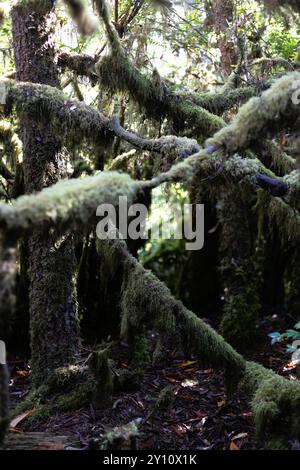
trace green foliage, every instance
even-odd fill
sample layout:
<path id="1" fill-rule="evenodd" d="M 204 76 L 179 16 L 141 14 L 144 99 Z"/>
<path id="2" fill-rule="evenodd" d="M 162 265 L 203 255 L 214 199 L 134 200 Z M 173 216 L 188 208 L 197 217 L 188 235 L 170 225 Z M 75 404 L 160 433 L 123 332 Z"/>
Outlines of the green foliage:
<path id="1" fill-rule="evenodd" d="M 293 344 L 294 341 L 299 341 L 300 339 L 300 322 L 298 322 L 294 325 L 294 329 L 288 329 L 282 333 L 277 332 L 273 332 L 267 335 L 271 338 L 271 343 L 274 344 L 278 342 L 282 342 L 287 343 L 286 349 L 288 353 L 294 353 L 297 349 Z"/>

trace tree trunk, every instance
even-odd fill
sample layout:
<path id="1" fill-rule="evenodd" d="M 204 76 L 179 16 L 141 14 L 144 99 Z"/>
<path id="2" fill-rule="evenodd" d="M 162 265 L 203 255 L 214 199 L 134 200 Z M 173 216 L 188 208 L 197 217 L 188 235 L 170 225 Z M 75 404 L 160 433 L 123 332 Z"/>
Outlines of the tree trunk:
<path id="1" fill-rule="evenodd" d="M 29 277 L 30 286 L 29 291 L 32 366 L 34 383 L 37 385 L 43 382 L 46 374 L 55 368 L 72 362 L 79 347 L 77 312 L 74 277 L 75 263 L 73 239 L 71 233 L 57 240 L 54 234 L 36 229 L 28 239 Z M 54 37 L 55 17 L 51 1 L 36 2 L 36 11 L 23 9 L 21 2 L 12 9 L 13 41 L 17 80 L 46 84 L 57 87 L 59 83 L 56 65 Z M 67 160 L 60 138 L 51 130 L 51 122 L 47 125 L 36 123 L 29 114 L 24 113 L 20 118 L 22 130 L 25 192 L 29 193 L 40 190 L 45 186 L 51 185 L 61 178 L 67 176 Z"/>
<path id="2" fill-rule="evenodd" d="M 232 33 L 229 28 L 230 23 L 233 21 L 233 17 L 234 5 L 232 0 L 216 0 L 212 2 L 208 2 L 208 9 L 212 16 L 211 21 L 213 24 L 217 38 L 217 44 L 221 54 L 221 62 L 223 71 L 228 75 L 233 71 L 233 67 L 237 62 L 237 56 L 232 39 Z"/>
<path id="3" fill-rule="evenodd" d="M 219 201 L 219 218 L 222 224 L 222 230 L 220 248 L 221 269 L 224 291 L 224 309 L 221 324 L 221 330 L 222 334 L 230 344 L 242 348 L 253 341 L 256 331 L 256 325 L 260 309 L 259 296 L 259 281 L 256 250 L 255 227 L 251 215 L 251 200 L 247 194 L 234 188 L 232 191 L 228 191 Z"/>

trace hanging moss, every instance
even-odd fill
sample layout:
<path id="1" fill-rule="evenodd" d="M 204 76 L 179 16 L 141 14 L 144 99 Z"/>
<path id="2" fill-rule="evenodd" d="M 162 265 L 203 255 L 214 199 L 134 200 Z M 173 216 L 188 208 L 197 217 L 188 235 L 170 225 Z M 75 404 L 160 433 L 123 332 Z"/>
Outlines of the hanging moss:
<path id="1" fill-rule="evenodd" d="M 58 89 L 48 85 L 25 83 L 19 83 L 12 80 L 2 80 L 1 85 L 6 87 L 6 107 L 8 112 L 13 105 L 15 106 L 18 114 L 29 114 L 36 119 L 37 123 L 50 124 L 53 130 L 57 130 L 62 137 L 66 138 L 73 143 L 81 143 L 83 138 L 87 138 L 92 142 L 99 142 L 100 139 L 108 141 L 112 138 L 112 134 L 109 129 L 109 119 L 96 110 L 82 102 L 75 100 L 70 100 Z"/>
<path id="2" fill-rule="evenodd" d="M 293 103 L 292 98 L 293 94 L 299 89 L 300 77 L 300 72 L 294 72 L 286 75 L 276 81 L 269 90 L 265 91 L 260 97 L 252 98 L 244 105 L 240 109 L 236 117 L 231 124 L 217 132 L 212 138 L 207 140 L 207 145 L 211 145 L 217 148 L 222 147 L 229 153 L 233 153 L 246 148 L 263 132 L 268 132 L 273 133 L 277 130 L 288 124 L 293 124 L 295 119 L 299 114 L 299 109 L 298 105 Z"/>
<path id="3" fill-rule="evenodd" d="M 148 77 L 144 75 L 135 67 L 131 63 L 122 50 L 114 50 L 112 55 L 103 57 L 96 66 L 96 70 L 102 85 L 112 91 L 128 91 L 131 97 L 149 117 L 156 119 L 163 117 L 167 117 L 173 121 L 176 121 L 176 125 L 181 129 L 189 128 L 193 134 L 199 137 L 208 135 L 223 127 L 225 123 L 221 118 L 211 113 L 205 109 L 173 93 L 162 85 L 158 85 Z"/>
<path id="4" fill-rule="evenodd" d="M 4 145 L 4 149 L 6 157 L 11 161 L 13 167 L 16 167 L 17 164 L 21 163 L 22 159 L 22 143 L 17 135 L 14 131 L 12 125 L 8 121 L 0 120 L 0 141 L 2 141 Z"/>
<path id="5" fill-rule="evenodd" d="M 299 240 L 300 234 L 300 217 L 299 212 L 291 207 L 285 202 L 281 199 L 277 198 L 270 198 L 268 209 L 268 215 L 271 222 L 275 223 L 278 229 L 284 244 L 288 243 L 293 240 Z"/>
<path id="6" fill-rule="evenodd" d="M 291 207 L 297 209 L 299 212 L 300 208 L 300 170 L 298 169 L 293 171 L 284 177 L 284 181 L 288 184 L 289 188 L 289 191 L 285 198 L 285 200 Z"/>
<path id="7" fill-rule="evenodd" d="M 140 105 L 147 115 L 156 119 L 166 116 L 173 120 L 179 128 L 184 129 L 185 127 L 191 129 L 198 136 L 205 136 L 210 134 L 223 127 L 225 123 L 221 118 L 212 114 L 205 109 L 200 107 L 169 90 L 161 80 L 157 72 L 154 72 L 152 79 L 141 73 L 131 62 L 124 51 L 117 32 L 110 21 L 108 9 L 105 1 L 101 0 L 96 2 L 97 9 L 105 25 L 106 31 L 111 48 L 111 54 L 100 59 L 96 66 L 96 70 L 102 85 L 113 91 L 128 91 L 132 99 Z"/>
<path id="8" fill-rule="evenodd" d="M 268 162 L 271 158 L 271 167 L 275 169 L 276 173 L 282 175 L 289 173 L 296 169 L 296 159 L 290 156 L 290 155 L 283 151 L 282 146 L 276 142 L 275 138 L 274 140 L 266 140 L 259 142 L 258 147 L 258 151 L 257 153 L 261 155 L 261 160 Z"/>
<path id="9" fill-rule="evenodd" d="M 183 94 L 184 98 L 214 114 L 218 115 L 222 115 L 226 111 L 237 105 L 238 105 L 246 101 L 256 95 L 256 91 L 255 87 L 243 87 L 229 90 L 217 92 L 206 92 L 195 94 L 197 93 L 191 94 L 187 93 Z"/>

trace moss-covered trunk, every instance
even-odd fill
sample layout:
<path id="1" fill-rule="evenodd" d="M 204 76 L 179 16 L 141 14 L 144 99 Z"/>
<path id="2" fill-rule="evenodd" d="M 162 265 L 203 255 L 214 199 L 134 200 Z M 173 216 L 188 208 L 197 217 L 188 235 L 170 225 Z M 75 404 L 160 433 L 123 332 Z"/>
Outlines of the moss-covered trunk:
<path id="1" fill-rule="evenodd" d="M 74 277 L 75 259 L 72 235 L 68 234 L 57 241 L 53 234 L 37 229 L 28 237 L 29 274 L 30 288 L 29 294 L 32 362 L 33 378 L 36 384 L 41 383 L 47 372 L 71 362 L 78 349 L 77 307 L 76 303 Z M 30 11 L 25 9 L 23 1 L 16 4 L 12 11 L 13 33 L 13 42 L 17 76 L 16 80 L 58 86 L 59 82 L 56 67 L 54 37 L 55 18 L 51 1 L 30 3 Z M 51 128 L 51 120 L 46 124 L 40 124 L 34 121 L 29 114 L 22 113 L 21 119 L 24 161 L 24 173 L 25 191 L 30 194 L 54 183 L 59 179 L 66 176 L 67 159 L 60 139 Z M 36 7 L 36 11 L 31 10 Z"/>
<path id="2" fill-rule="evenodd" d="M 5 343 L 10 332 L 10 327 L 15 304 L 15 285 L 16 263 L 16 250 L 11 245 L 2 232 L 0 235 L 0 444 L 2 443 L 9 421 L 8 396 L 9 398 L 8 388 L 9 384 L 5 353 Z"/>
<path id="3" fill-rule="evenodd" d="M 259 309 L 259 294 L 258 289 L 259 285 L 256 264 L 256 232 L 251 211 L 251 204 L 245 191 L 236 189 L 229 191 L 220 198 L 218 206 L 220 219 L 222 223 L 222 232 L 220 246 L 221 271 L 224 290 L 224 308 L 221 329 L 223 335 L 230 343 L 236 346 L 242 346 L 253 341 L 253 335 L 255 334 L 257 317 Z"/>

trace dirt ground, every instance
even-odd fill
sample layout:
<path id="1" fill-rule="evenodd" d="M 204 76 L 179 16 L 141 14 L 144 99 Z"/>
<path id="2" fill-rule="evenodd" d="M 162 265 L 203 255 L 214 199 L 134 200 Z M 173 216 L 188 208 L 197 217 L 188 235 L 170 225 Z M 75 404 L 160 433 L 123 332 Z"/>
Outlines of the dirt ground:
<path id="1" fill-rule="evenodd" d="M 226 397 L 222 372 L 202 367 L 196 359 L 183 357 L 179 353 L 169 352 L 167 363 L 148 367 L 137 391 L 113 396 L 111 405 L 102 410 L 95 410 L 91 404 L 86 408 L 70 413 L 60 413 L 43 420 L 30 420 L 26 416 L 11 428 L 10 434 L 19 435 L 30 432 L 45 433 L 45 436 L 51 435 L 66 436 L 70 439 L 69 447 L 84 449 L 94 448 L 105 432 L 117 426 L 123 425 L 137 418 L 141 418 L 140 432 L 137 442 L 138 449 L 172 450 L 236 450 L 259 449 L 261 444 L 255 440 L 253 417 L 249 403 L 249 398 L 239 389 L 229 402 Z M 281 374 L 287 374 L 283 368 L 290 361 L 290 355 L 286 353 L 284 345 L 271 346 L 267 333 L 274 330 L 274 326 L 265 322 L 262 327 L 263 332 L 259 346 L 255 345 L 255 356 L 249 351 L 246 356 L 259 362 Z M 25 358 L 14 357 L 10 362 L 12 380 L 10 390 L 12 408 L 26 397 L 30 390 L 30 369 Z M 162 390 L 169 384 L 171 403 L 166 411 L 155 412 L 155 404 Z M 113 357 L 117 366 L 121 368 L 127 367 L 126 359 L 127 349 L 125 344 L 118 344 L 113 353 Z M 48 449 L 44 441 L 33 448 Z M 53 443 L 49 446 L 55 449 L 57 444 Z M 290 443 L 292 448 L 295 443 Z"/>

